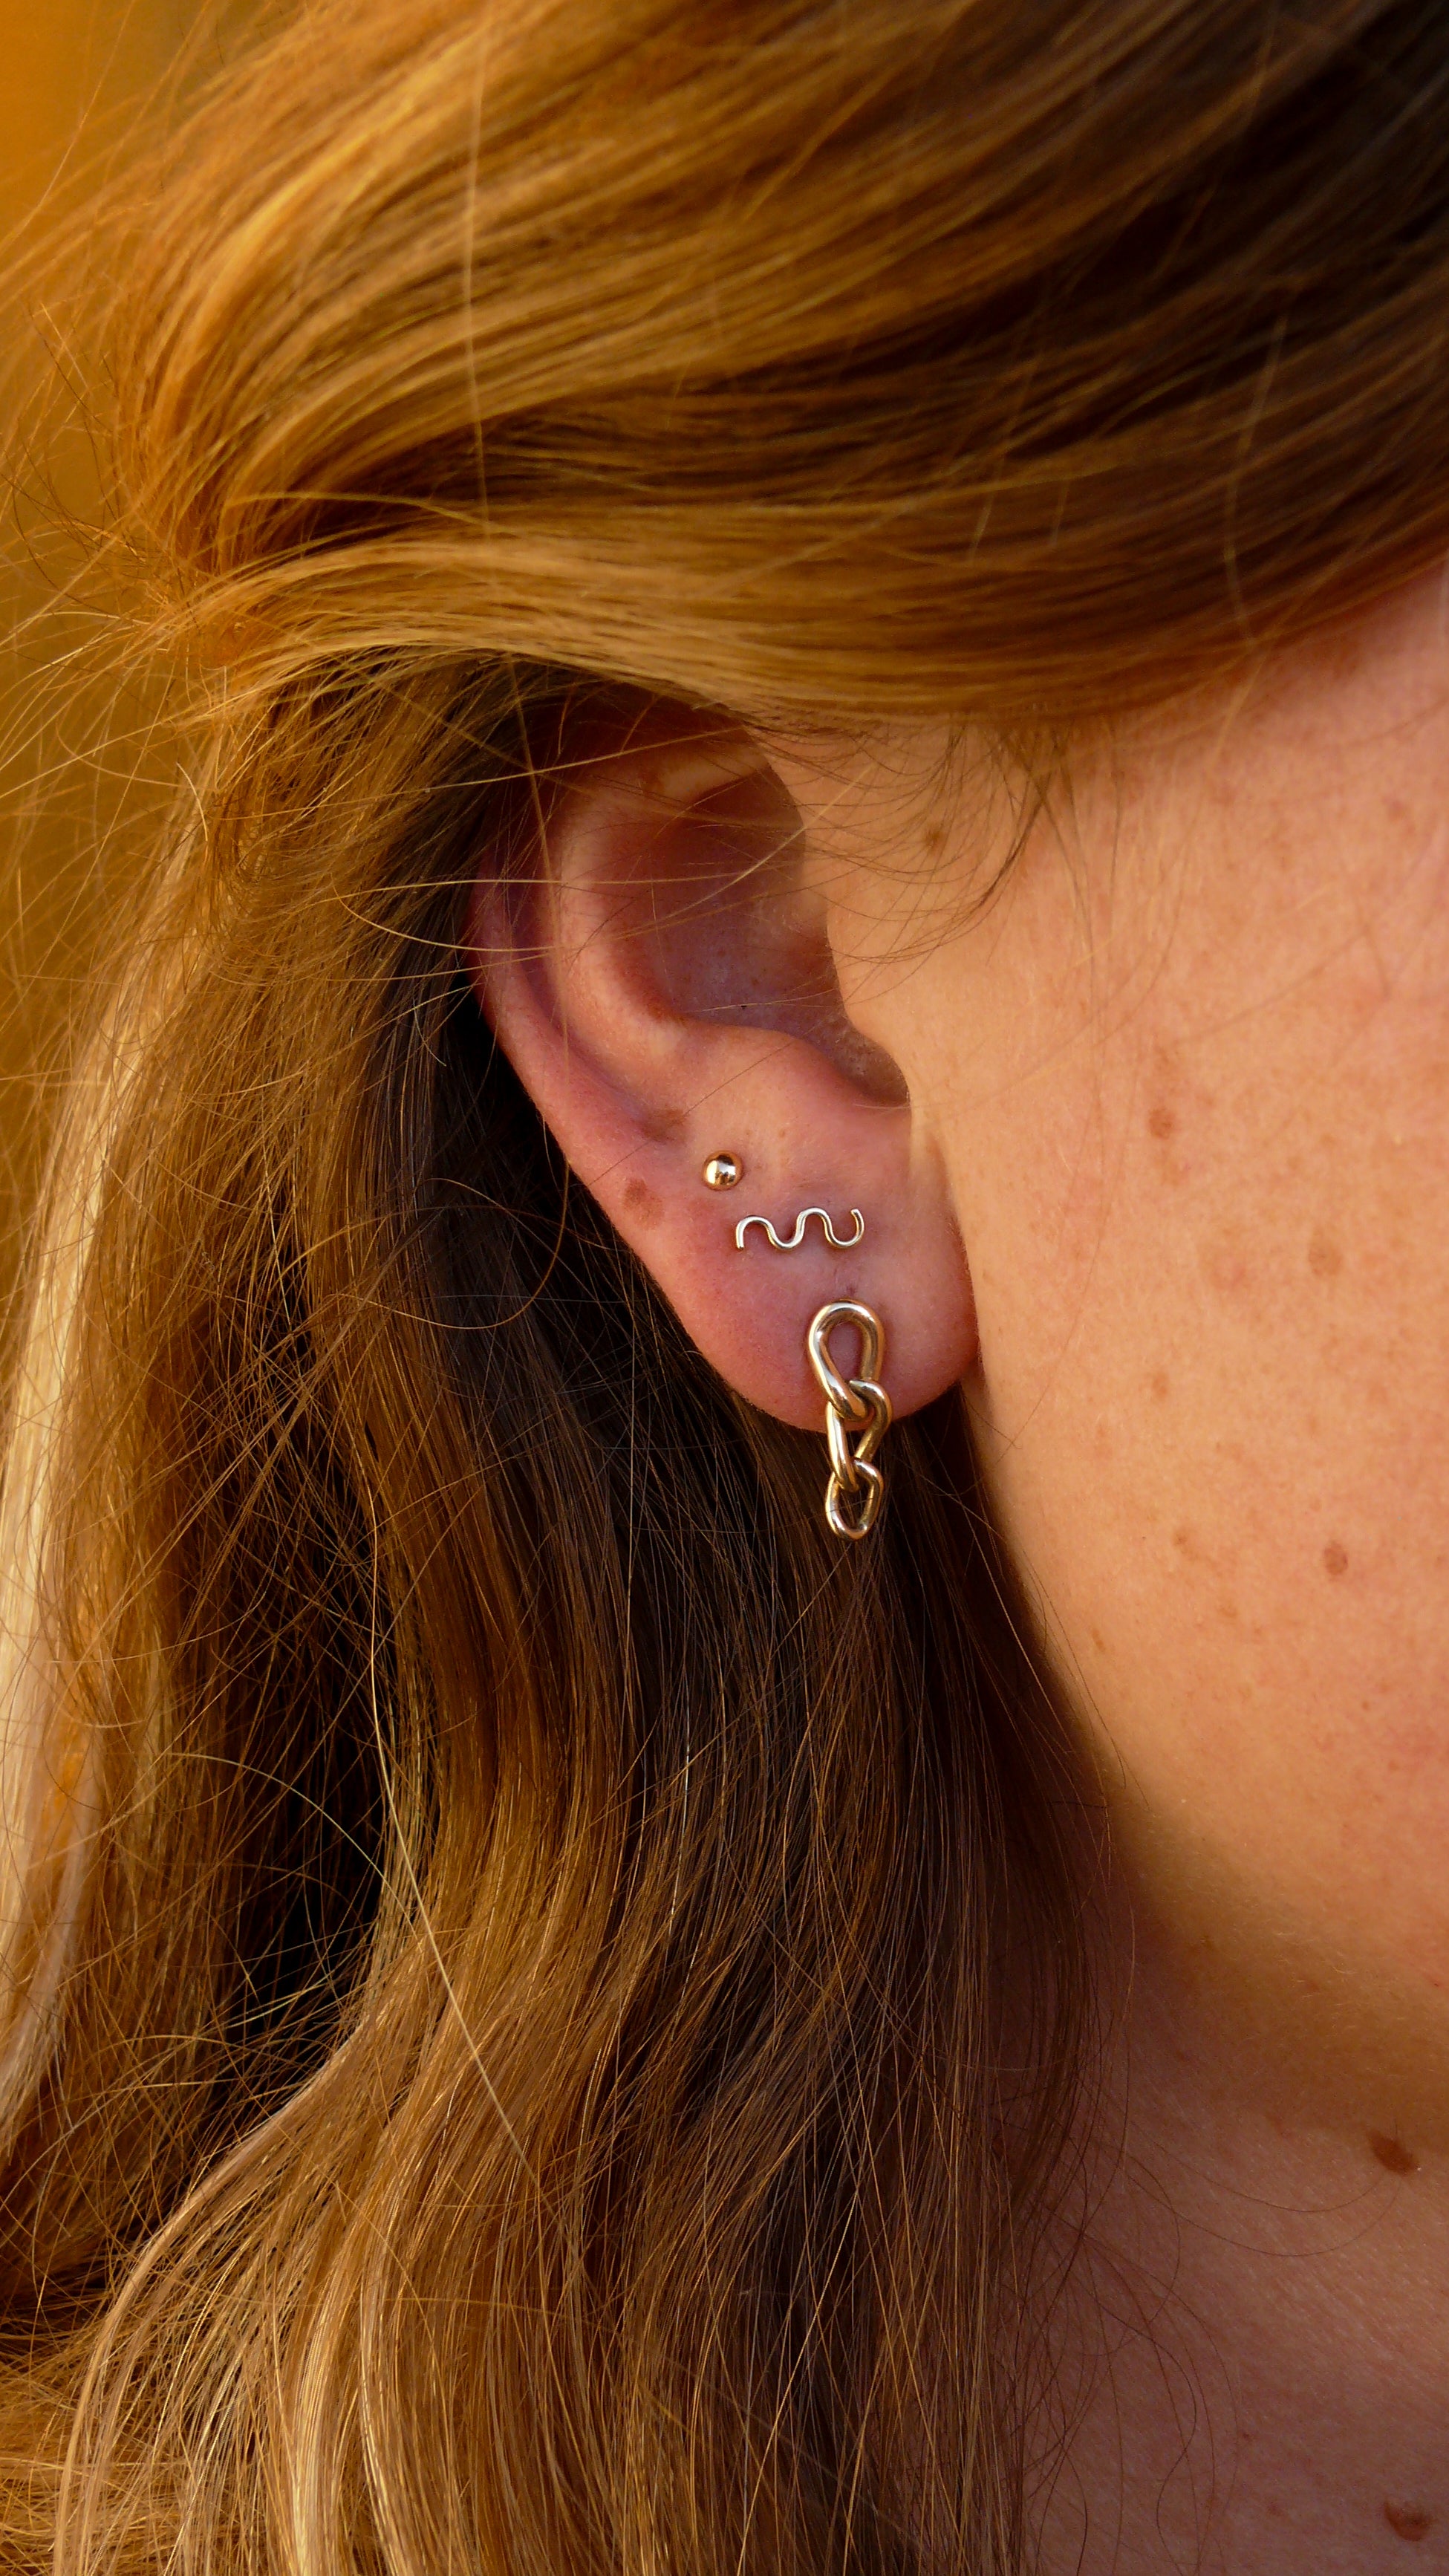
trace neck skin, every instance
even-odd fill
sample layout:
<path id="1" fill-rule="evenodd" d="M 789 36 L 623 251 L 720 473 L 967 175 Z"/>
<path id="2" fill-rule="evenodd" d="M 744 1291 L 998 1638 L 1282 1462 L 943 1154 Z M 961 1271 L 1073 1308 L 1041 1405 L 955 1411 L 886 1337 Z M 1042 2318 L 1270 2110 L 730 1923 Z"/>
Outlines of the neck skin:
<path id="1" fill-rule="evenodd" d="M 1123 2006 L 1100 2083 L 1079 2193 L 1062 2209 L 1053 2249 L 1068 2267 L 1068 2288 L 1049 2329 L 1054 2391 L 1035 2500 L 1043 2566 L 1054 2576 L 1155 2576 L 1187 2568 L 1235 2576 L 1376 2576 L 1381 2569 L 1449 2567 L 1449 2162 L 1443 2147 L 1441 2087 L 1418 2092 L 1419 2122 L 1385 2106 L 1413 2100 L 1368 2037 L 1349 1962 L 1318 1958 L 1259 1927 L 1283 1978 L 1243 1977 L 1244 1960 L 1220 1956 L 1206 1930 L 1184 1939 L 1179 1921 L 1154 1920 L 1137 1871 L 1123 1866 L 1134 1886 L 1117 1888 L 1110 1968 Z M 1424 2020 L 1418 2036 L 1440 2075 L 1447 2044 Z"/>

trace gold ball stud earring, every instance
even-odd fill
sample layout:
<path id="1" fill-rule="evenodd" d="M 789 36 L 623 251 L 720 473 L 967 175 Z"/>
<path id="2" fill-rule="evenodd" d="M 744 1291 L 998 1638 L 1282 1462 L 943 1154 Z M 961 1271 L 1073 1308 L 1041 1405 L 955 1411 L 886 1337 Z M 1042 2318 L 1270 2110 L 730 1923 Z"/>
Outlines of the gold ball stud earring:
<path id="1" fill-rule="evenodd" d="M 715 1190 L 726 1190 L 735 1187 L 742 1176 L 743 1166 L 735 1155 L 726 1152 L 713 1155 L 705 1164 L 702 1175 L 705 1186 Z"/>

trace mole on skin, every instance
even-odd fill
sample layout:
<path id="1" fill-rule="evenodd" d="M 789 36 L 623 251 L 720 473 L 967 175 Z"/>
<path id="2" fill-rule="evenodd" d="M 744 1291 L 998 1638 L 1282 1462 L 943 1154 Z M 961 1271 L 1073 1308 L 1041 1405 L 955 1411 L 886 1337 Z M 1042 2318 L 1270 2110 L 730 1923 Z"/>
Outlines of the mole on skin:
<path id="1" fill-rule="evenodd" d="M 1390 2528 L 1401 2538 L 1411 2541 L 1421 2541 L 1432 2527 L 1432 2516 L 1421 2508 L 1395 2505 L 1386 2501 L 1383 2508 L 1384 2517 Z"/>
<path id="2" fill-rule="evenodd" d="M 1418 2160 L 1397 2138 L 1383 2133 L 1370 2133 L 1368 2140 L 1371 2151 L 1378 2161 L 1390 2172 L 1403 2175 L 1417 2172 L 1419 2168 Z"/>

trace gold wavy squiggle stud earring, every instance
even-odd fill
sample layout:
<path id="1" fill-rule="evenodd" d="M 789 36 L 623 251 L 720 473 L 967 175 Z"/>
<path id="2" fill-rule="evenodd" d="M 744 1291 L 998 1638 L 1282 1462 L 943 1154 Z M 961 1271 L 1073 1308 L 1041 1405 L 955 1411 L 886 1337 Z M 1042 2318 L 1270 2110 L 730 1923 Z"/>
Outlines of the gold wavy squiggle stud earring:
<path id="1" fill-rule="evenodd" d="M 827 1246 L 836 1251 L 854 1248 L 864 1238 L 865 1222 L 862 1212 L 857 1208 L 850 1209 L 855 1231 L 845 1236 L 837 1235 L 830 1213 L 822 1207 L 812 1206 L 797 1213 L 792 1234 L 782 1240 L 769 1217 L 754 1213 L 740 1220 L 735 1229 L 736 1247 L 745 1250 L 748 1228 L 761 1227 L 771 1247 L 778 1252 L 794 1252 L 805 1242 L 808 1220 L 813 1217 L 819 1219 Z"/>
<path id="2" fill-rule="evenodd" d="M 885 1335 L 882 1321 L 867 1305 L 854 1301 L 837 1301 L 822 1307 L 811 1320 L 806 1339 L 808 1361 L 826 1399 L 826 1432 L 831 1465 L 825 1495 L 825 1516 L 830 1529 L 843 1540 L 857 1541 L 866 1537 L 877 1521 L 885 1491 L 884 1474 L 872 1461 L 892 1420 L 891 1402 L 878 1378 L 884 1362 Z M 843 1378 L 830 1357 L 831 1334 L 844 1323 L 854 1327 L 860 1338 L 859 1375 Z"/>

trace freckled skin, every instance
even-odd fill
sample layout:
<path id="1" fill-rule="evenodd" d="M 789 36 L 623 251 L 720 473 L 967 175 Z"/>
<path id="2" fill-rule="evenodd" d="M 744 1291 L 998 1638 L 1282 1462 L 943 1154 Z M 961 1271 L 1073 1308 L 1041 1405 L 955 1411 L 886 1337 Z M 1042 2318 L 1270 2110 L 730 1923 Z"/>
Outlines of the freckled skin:
<path id="1" fill-rule="evenodd" d="M 1307 1953 L 1325 1944 L 1324 1995 L 1362 1995 L 1355 2048 L 1439 2090 L 1431 2125 L 1449 2146 L 1449 2011 L 1431 2052 L 1408 2037 L 1449 1957 L 1449 1185 L 1449 670 L 1436 584 L 1385 610 L 1370 642 L 1278 672 L 1260 697 L 1146 721 L 1096 770 L 1084 759 L 995 898 L 953 939 L 896 953 L 892 901 L 913 936 L 906 869 L 842 878 L 850 1010 L 893 1055 L 944 1153 L 976 1295 L 981 1357 L 967 1389 L 996 1509 L 1082 1693 L 1110 1778 L 1126 1781 L 1115 1819 L 1167 1920 L 1222 1914 L 1226 1956 L 1262 1907 L 1288 1908 Z M 1261 2008 L 1283 2016 L 1295 2061 L 1307 2039 L 1298 1985 Z M 1144 1399 L 1143 1347 L 1172 1386 L 1172 1438 L 1163 1439 L 1154 1374 Z M 966 897 L 982 854 L 966 814 L 954 856 Z M 890 805 L 861 832 L 867 854 L 884 839 Z"/>
<path id="2" fill-rule="evenodd" d="M 629 1214 L 641 1225 L 656 1224 L 662 1212 L 661 1203 L 656 1192 L 640 1179 L 634 1178 L 626 1183 L 623 1193 L 623 1203 Z"/>
<path id="3" fill-rule="evenodd" d="M 1317 1278 L 1326 1279 L 1335 1277 L 1343 1268 L 1343 1255 L 1339 1246 L 1323 1228 L 1317 1228 L 1310 1239 L 1307 1256 L 1308 1267 Z"/>
<path id="4" fill-rule="evenodd" d="M 899 765 L 827 816 L 842 988 L 854 1021 L 901 1066 L 916 1118 L 941 1152 L 975 1290 L 980 1350 L 966 1388 L 989 1494 L 1090 1760 L 1113 1843 L 1107 1947 L 1125 2003 L 1119 2116 L 1093 2217 L 1102 2311 L 1125 2323 L 1071 2442 L 1070 2478 L 1096 2519 L 1047 2521 L 1041 2563 L 1089 2575 L 1378 2576 L 1419 2544 L 1422 2565 L 1449 2568 L 1449 1101 L 1449 622 L 1437 576 L 1235 694 L 1121 726 L 1099 762 L 1086 750 L 989 904 L 972 906 L 984 861 L 979 815 L 966 811 L 931 880 L 959 898 L 958 927 L 921 939 L 920 884 L 900 855 Z M 807 748 L 790 780 L 804 808 L 819 773 Z"/>

